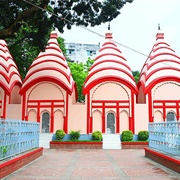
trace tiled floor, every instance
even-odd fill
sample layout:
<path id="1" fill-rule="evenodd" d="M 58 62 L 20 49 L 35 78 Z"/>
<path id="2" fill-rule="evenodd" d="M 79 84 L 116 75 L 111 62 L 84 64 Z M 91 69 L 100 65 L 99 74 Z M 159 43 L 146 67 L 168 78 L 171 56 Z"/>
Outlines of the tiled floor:
<path id="1" fill-rule="evenodd" d="M 180 175 L 152 161 L 144 156 L 144 150 L 100 150 L 85 150 L 81 149 L 77 150 L 65 150 L 45 149 L 43 154 L 43 156 L 19 170 L 3 179 L 6 180 L 50 180 L 77 179 L 88 180 L 92 179 L 125 180 L 174 180 L 180 180 Z"/>

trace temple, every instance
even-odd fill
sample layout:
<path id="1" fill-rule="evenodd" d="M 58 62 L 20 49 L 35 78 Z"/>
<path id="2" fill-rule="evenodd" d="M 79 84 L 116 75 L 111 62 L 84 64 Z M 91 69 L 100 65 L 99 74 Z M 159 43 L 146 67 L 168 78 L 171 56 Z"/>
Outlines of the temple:
<path id="1" fill-rule="evenodd" d="M 179 121 L 180 111 L 180 58 L 164 39 L 164 33 L 159 30 L 156 35 L 156 40 L 148 57 L 141 70 L 139 82 L 136 84 L 130 68 L 126 59 L 113 40 L 113 35 L 109 30 L 105 35 L 105 39 L 99 51 L 84 83 L 83 92 L 85 96 L 85 102 L 81 103 L 77 102 L 77 89 L 76 84 L 73 79 L 67 62 L 57 42 L 57 32 L 52 31 L 45 52 L 41 52 L 31 65 L 23 82 L 22 81 L 16 65 L 12 57 L 4 40 L 0 40 L 0 112 L 1 119 L 13 119 L 22 120 L 40 123 L 40 133 L 53 133 L 58 129 L 63 129 L 67 134 L 72 130 L 80 130 L 82 134 L 89 134 L 97 130 L 105 134 L 120 134 L 125 130 L 130 130 L 135 134 L 142 130 L 148 130 L 148 122 Z"/>

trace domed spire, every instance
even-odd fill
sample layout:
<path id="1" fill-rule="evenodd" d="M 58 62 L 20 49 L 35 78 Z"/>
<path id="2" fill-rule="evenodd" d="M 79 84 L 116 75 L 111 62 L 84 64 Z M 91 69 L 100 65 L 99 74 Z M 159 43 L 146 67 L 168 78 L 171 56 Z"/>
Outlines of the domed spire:
<path id="1" fill-rule="evenodd" d="M 179 64 L 180 58 L 170 46 L 164 39 L 164 33 L 160 32 L 158 32 L 156 36 L 156 41 L 148 58 L 145 63 L 141 72 L 140 79 L 140 83 L 144 86 L 142 86 L 144 89 L 144 93 L 147 93 L 149 89 L 153 87 L 157 82 L 165 80 L 169 80 L 173 78 L 175 78 L 179 79 L 180 75 L 180 62 Z"/>
<path id="2" fill-rule="evenodd" d="M 20 75 L 18 71 L 18 69 L 10 53 L 6 43 L 4 40 L 0 40 L 0 86 L 4 88 L 8 93 L 11 93 L 11 91 L 15 84 L 19 84 L 21 85 L 22 83 Z"/>
<path id="3" fill-rule="evenodd" d="M 33 62 L 27 74 L 22 87 L 21 92 L 23 92 L 29 88 L 29 86 L 45 80 L 53 82 L 60 85 L 61 86 L 70 94 L 72 93 L 74 85 L 74 83 L 69 67 L 65 58 L 61 50 L 57 41 L 57 37 L 58 37 L 57 33 L 53 30 L 50 35 L 50 38 L 47 44 L 48 44 L 46 48 L 45 47 L 45 52 L 41 52 L 38 56 Z"/>
<path id="4" fill-rule="evenodd" d="M 87 95 L 88 91 L 98 84 L 105 81 L 113 81 L 120 82 L 126 84 L 129 88 L 130 89 L 136 93 L 137 91 L 136 82 L 135 84 L 134 78 L 132 74 L 132 72 L 129 66 L 128 65 L 126 60 L 119 49 L 118 49 L 116 44 L 112 41 L 112 33 L 108 32 L 107 34 L 106 32 L 106 39 L 99 51 L 98 55 L 96 56 L 95 61 L 91 67 L 88 75 L 84 84 L 83 93 Z"/>

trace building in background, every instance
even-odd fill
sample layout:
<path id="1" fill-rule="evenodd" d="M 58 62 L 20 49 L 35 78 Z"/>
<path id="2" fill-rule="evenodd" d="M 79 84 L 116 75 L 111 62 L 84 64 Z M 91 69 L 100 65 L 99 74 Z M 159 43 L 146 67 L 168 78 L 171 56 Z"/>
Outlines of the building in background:
<path id="1" fill-rule="evenodd" d="M 94 59 L 98 52 L 100 48 L 100 43 L 98 44 L 88 44 L 72 43 L 65 43 L 66 49 L 66 53 L 67 57 L 71 60 L 69 61 L 76 62 L 81 62 L 85 63 L 86 62 L 88 58 Z"/>

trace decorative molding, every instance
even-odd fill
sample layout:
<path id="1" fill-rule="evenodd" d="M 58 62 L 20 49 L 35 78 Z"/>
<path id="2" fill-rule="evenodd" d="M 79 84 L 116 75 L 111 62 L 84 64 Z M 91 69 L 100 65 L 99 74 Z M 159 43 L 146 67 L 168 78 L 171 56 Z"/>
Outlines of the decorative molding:
<path id="1" fill-rule="evenodd" d="M 126 89 L 119 83 L 112 81 L 106 81 L 108 82 L 104 82 L 98 85 L 92 93 L 91 99 L 93 100 L 93 97 L 95 93 L 98 89 L 100 87 L 107 84 L 114 84 L 121 87 L 126 93 L 129 100 L 130 98 L 130 97 Z"/>

